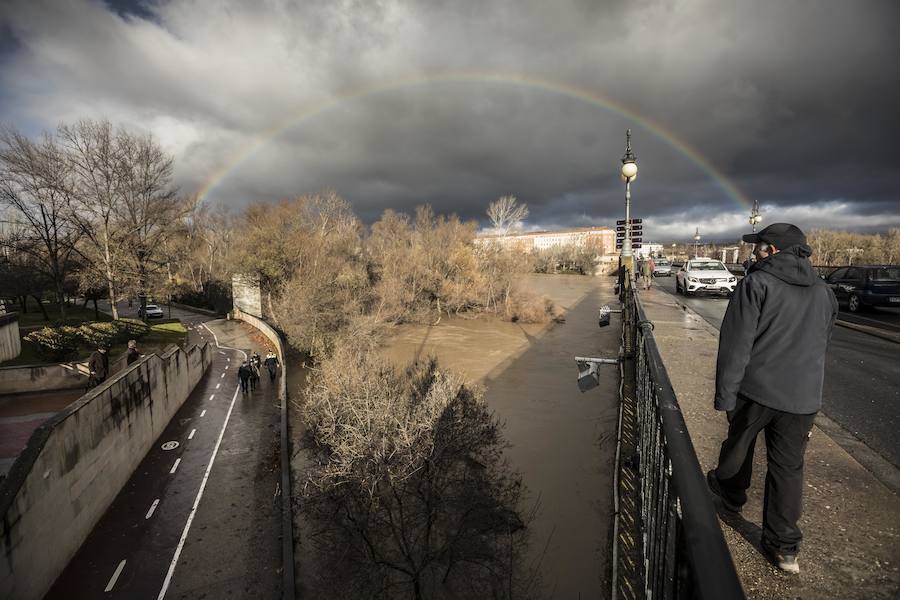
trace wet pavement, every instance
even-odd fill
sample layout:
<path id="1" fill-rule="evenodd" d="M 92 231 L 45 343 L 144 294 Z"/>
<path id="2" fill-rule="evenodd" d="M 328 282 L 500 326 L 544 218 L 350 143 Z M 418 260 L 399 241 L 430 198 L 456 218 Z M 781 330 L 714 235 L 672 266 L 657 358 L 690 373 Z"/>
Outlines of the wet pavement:
<path id="1" fill-rule="evenodd" d="M 897 372 L 900 361 L 900 344 L 883 339 L 858 331 L 839 326 L 834 329 L 826 358 L 826 370 L 822 412 L 896 467 L 900 467 L 900 446 L 896 442 L 896 434 L 900 429 L 900 377 Z M 728 298 L 701 296 L 688 297 L 676 295 L 678 302 L 687 305 L 717 330 L 720 326 L 728 303 Z M 887 327 L 894 314 L 889 310 L 879 310 L 863 317 L 880 322 Z M 655 279 L 655 286 L 675 295 L 674 277 Z M 844 448 L 853 455 L 855 449 L 849 446 Z M 845 319 L 849 313 L 841 312 L 839 319 Z"/>
<path id="2" fill-rule="evenodd" d="M 209 330 L 199 325 L 210 318 L 187 312 L 191 342 L 208 341 L 214 346 L 212 365 L 79 550 L 46 597 L 50 599 L 103 598 L 279 598 L 281 591 L 280 500 L 278 450 L 279 417 L 277 383 L 264 378 L 259 388 L 248 394 L 240 394 L 235 369 L 249 348 L 257 349 L 251 328 L 244 324 L 219 320 L 208 322 Z M 175 449 L 163 449 L 164 442 L 177 442 Z"/>
<path id="3" fill-rule="evenodd" d="M 526 278 L 529 289 L 552 298 L 565 311 L 566 323 L 543 325 L 521 325 L 488 318 L 472 319 L 445 319 L 437 327 L 399 326 L 384 353 L 400 366 L 417 357 L 436 355 L 440 364 L 486 386 L 484 399 L 503 424 L 503 436 L 509 447 L 504 451 L 512 469 L 521 473 L 527 492 L 521 509 L 524 515 L 537 510 L 529 526 L 531 533 L 528 562 L 535 567 L 541 581 L 541 597 L 554 598 L 604 597 L 608 596 L 612 523 L 613 472 L 618 404 L 618 371 L 608 366 L 599 387 L 582 395 L 577 388 L 575 355 L 616 357 L 620 336 L 617 328 L 598 329 L 597 314 L 600 305 L 613 302 L 613 278 L 599 277 L 537 275 Z"/>
<path id="4" fill-rule="evenodd" d="M 0 396 L 0 479 L 6 475 L 17 457 L 25 447 L 33 431 L 48 419 L 55 415 L 84 393 L 83 389 L 73 389 Z"/>

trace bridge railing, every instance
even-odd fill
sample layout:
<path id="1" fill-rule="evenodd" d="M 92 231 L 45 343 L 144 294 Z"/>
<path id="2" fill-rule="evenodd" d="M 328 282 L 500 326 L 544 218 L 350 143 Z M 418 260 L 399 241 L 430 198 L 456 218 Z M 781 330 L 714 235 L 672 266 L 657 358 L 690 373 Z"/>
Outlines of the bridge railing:
<path id="1" fill-rule="evenodd" d="M 634 457 L 623 457 L 636 472 L 639 556 L 643 563 L 640 586 L 643 593 L 634 593 L 635 598 L 695 598 L 725 600 L 745 598 L 702 471 L 671 383 L 653 335 L 653 326 L 647 317 L 637 292 L 629 289 L 624 298 L 623 340 L 626 357 L 633 357 L 635 380 L 633 398 L 628 399 L 633 405 Z"/>

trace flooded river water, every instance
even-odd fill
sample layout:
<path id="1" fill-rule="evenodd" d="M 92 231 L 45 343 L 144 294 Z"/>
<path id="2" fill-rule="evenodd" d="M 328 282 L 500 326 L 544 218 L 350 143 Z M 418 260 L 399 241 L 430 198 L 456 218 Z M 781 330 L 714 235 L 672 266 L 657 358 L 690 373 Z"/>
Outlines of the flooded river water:
<path id="1" fill-rule="evenodd" d="M 539 574 L 540 588 L 538 596 L 545 598 L 600 598 L 608 596 L 613 506 L 613 470 L 617 413 L 618 372 L 613 366 L 605 367 L 600 387 L 583 394 L 577 388 L 574 355 L 615 357 L 619 345 L 618 327 L 597 328 L 597 312 L 600 305 L 614 302 L 613 277 L 533 275 L 523 281 L 534 292 L 548 296 L 564 311 L 566 322 L 540 325 L 511 323 L 491 318 L 445 318 L 436 326 L 401 325 L 392 332 L 382 352 L 395 364 L 406 366 L 413 359 L 436 355 L 441 365 L 484 387 L 484 399 L 503 425 L 503 435 L 509 446 L 504 452 L 512 470 L 519 472 L 526 490 L 521 507 L 522 514 L 535 513 L 529 525 L 528 566 Z M 294 468 L 302 465 L 302 457 L 297 457 Z"/>

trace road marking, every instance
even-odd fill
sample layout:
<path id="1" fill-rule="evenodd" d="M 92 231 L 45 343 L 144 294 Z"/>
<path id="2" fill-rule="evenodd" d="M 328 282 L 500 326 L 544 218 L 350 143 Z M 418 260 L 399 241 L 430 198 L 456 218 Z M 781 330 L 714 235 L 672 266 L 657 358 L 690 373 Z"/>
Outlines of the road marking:
<path id="1" fill-rule="evenodd" d="M 193 428 L 188 437 L 189 440 L 193 438 L 196 432 L 196 428 Z"/>
<path id="2" fill-rule="evenodd" d="M 221 383 L 220 383 L 216 385 L 216 389 L 219 389 L 221 385 Z"/>
<path id="3" fill-rule="evenodd" d="M 215 394 L 211 394 L 209 398 L 210 401 L 214 399 Z"/>
<path id="4" fill-rule="evenodd" d="M 225 368 L 226 371 L 228 369 L 230 365 L 227 365 L 223 368 Z"/>
<path id="5" fill-rule="evenodd" d="M 147 513 L 145 517 L 145 519 L 149 519 L 153 514 L 160 501 L 160 499 L 156 498 L 158 499 L 155 499 Z"/>
<path id="6" fill-rule="evenodd" d="M 216 443 L 214 448 L 205 473 L 184 529 L 170 565 L 161 590 L 156 600 L 163 600 L 172 579 L 181 552 L 188 536 L 189 530 L 196 513 L 212 468 L 215 460 L 231 415 L 239 392 L 238 386 L 235 391 Z"/>
<path id="7" fill-rule="evenodd" d="M 126 563 L 124 558 L 119 564 L 108 583 L 104 591 L 109 593 L 113 588 Z"/>
<path id="8" fill-rule="evenodd" d="M 206 412 L 206 409 L 205 409 L 200 413 L 200 417 L 204 417 Z"/>
<path id="9" fill-rule="evenodd" d="M 226 354 L 225 352 L 221 351 L 219 351 L 219 354 L 225 356 Z"/>
<path id="10" fill-rule="evenodd" d="M 170 474 L 174 474 L 176 471 L 180 463 L 181 459 L 182 458 L 178 458 L 173 465 L 173 466 L 170 471 Z"/>
<path id="11" fill-rule="evenodd" d="M 225 359 L 229 362 L 230 362 L 230 358 Z"/>
<path id="12" fill-rule="evenodd" d="M 220 377 L 220 378 L 224 378 L 225 377 L 225 373 L 223 372 Z"/>

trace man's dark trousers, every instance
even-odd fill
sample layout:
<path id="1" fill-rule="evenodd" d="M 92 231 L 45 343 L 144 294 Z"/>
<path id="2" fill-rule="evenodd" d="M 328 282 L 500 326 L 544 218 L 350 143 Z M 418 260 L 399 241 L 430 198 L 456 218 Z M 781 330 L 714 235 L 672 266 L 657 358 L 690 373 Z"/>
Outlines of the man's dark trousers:
<path id="1" fill-rule="evenodd" d="M 763 521 L 763 544 L 783 554 L 797 554 L 802 535 L 797 523 L 801 515 L 802 503 L 804 455 L 815 414 L 798 415 L 770 408 L 738 395 L 736 409 L 728 412 L 729 424 L 728 436 L 721 446 L 718 466 L 715 471 L 723 496 L 732 504 L 742 506 L 747 500 L 746 490 L 750 487 L 756 437 L 761 430 L 765 431 L 767 458 L 767 472 L 765 483 Z"/>

